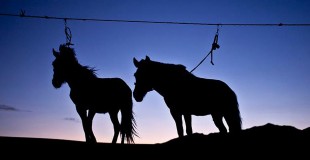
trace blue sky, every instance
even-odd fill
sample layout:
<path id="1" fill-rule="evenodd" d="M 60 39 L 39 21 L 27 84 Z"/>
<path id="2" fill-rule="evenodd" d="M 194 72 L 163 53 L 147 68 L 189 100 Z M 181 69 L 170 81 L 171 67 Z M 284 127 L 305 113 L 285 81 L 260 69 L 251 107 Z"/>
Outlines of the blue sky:
<path id="1" fill-rule="evenodd" d="M 206 78 L 219 79 L 227 83 L 237 93 L 244 129 L 268 123 L 283 125 L 291 125 L 303 129 L 310 126 L 310 95 L 309 90 L 310 74 L 310 26 L 228 26 L 222 25 L 219 31 L 219 39 L 220 49 L 214 51 L 214 65 L 210 65 L 210 58 L 206 59 L 193 73 L 197 76 Z M 63 20 L 25 18 L 0 16 L 0 75 L 0 136 L 11 136 L 66 139 L 84 141 L 84 135 L 81 122 L 73 104 L 69 97 L 69 86 L 65 85 L 58 89 L 53 88 L 52 83 L 53 69 L 51 64 L 54 59 L 52 48 L 58 49 L 59 45 L 66 42 Z M 140 59 L 148 55 L 152 60 L 169 63 L 184 64 L 189 71 L 194 68 L 209 51 L 217 28 L 212 26 L 131 23 L 81 21 L 66 21 L 72 32 L 72 40 L 79 62 L 83 65 L 88 65 L 96 68 L 98 77 L 121 77 L 133 90 L 135 80 L 133 75 L 136 69 L 132 61 L 133 57 Z M 205 1 L 194 0 L 168 1 L 164 0 L 122 1 L 115 0 L 91 1 L 62 1 L 58 0 L 36 1 L 0 1 L 0 13 L 18 14 L 22 8 L 27 15 L 85 18 L 189 22 L 214 23 L 285 23 L 310 23 L 310 2 L 305 0 L 294 1 L 290 0 L 254 0 L 250 1 L 234 0 L 217 0 Z M 137 128 L 140 138 L 136 138 L 136 143 L 162 143 L 178 136 L 173 119 L 161 96 L 154 91 L 149 93 L 141 103 L 134 102 L 134 111 L 136 116 Z M 98 142 L 111 142 L 113 134 L 112 124 L 107 114 L 96 114 L 93 129 Z M 218 131 L 212 121 L 211 116 L 193 117 L 193 131 L 206 134 Z"/>

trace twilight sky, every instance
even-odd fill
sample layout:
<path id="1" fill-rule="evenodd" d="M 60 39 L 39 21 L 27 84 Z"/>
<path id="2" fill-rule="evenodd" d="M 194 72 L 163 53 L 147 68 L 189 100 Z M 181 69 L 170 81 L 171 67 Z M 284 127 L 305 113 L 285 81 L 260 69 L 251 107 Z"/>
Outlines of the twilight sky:
<path id="1" fill-rule="evenodd" d="M 210 65 L 210 56 L 193 72 L 196 76 L 221 80 L 227 83 L 237 94 L 243 123 L 243 129 L 268 123 L 272 123 L 280 125 L 292 125 L 299 129 L 303 129 L 310 126 L 310 44 L 310 26 L 228 26 L 222 25 L 219 31 L 219 41 L 220 49 L 214 51 L 214 65 Z M 59 45 L 66 42 L 63 20 L 27 18 L 0 16 L 0 118 L 0 136 L 7 136 L 49 138 L 85 141 L 81 121 L 69 96 L 70 87 L 64 84 L 60 89 L 55 89 L 51 82 L 53 74 L 52 62 L 54 58 L 52 48 L 58 49 Z M 271 23 L 295 23 L 310 24 L 310 1 L 304 0 L 250 0 L 134 0 L 130 1 L 116 0 L 85 1 L 79 0 L 49 0 L 43 1 L 37 0 L 17 1 L 1 0 L 0 5 L 0 13 L 19 14 L 21 9 L 25 11 L 26 15 L 84 18 L 135 20 L 216 23 L 256 23 L 260 24 Z M 132 61 L 134 56 L 139 60 L 147 55 L 155 61 L 185 65 L 188 70 L 192 70 L 210 50 L 217 27 L 211 26 L 160 24 L 106 22 L 83 21 L 66 21 L 72 32 L 72 42 L 80 64 L 97 68 L 97 77 L 121 77 L 133 90 L 135 80 L 133 75 L 136 69 Z M 135 138 L 135 143 L 161 143 L 177 137 L 177 133 L 174 121 L 162 98 L 156 91 L 148 93 L 143 101 L 139 103 L 133 99 L 138 133 L 141 138 Z M 113 129 L 108 114 L 97 114 L 94 119 L 93 130 L 98 141 L 111 143 L 113 134 Z M 210 116 L 197 117 L 193 115 L 193 131 L 206 134 L 213 132 L 218 132 Z"/>

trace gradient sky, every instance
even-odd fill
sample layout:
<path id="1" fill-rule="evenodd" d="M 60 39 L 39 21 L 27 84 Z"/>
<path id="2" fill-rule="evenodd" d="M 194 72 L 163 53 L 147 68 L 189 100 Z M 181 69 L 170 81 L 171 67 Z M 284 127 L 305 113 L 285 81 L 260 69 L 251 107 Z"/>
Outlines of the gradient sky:
<path id="1" fill-rule="evenodd" d="M 214 51 L 214 65 L 210 65 L 210 57 L 193 72 L 196 76 L 223 80 L 237 93 L 244 129 L 268 123 L 272 123 L 280 125 L 292 125 L 299 129 L 303 129 L 310 126 L 310 73 L 310 27 L 266 26 L 220 26 L 219 39 L 220 49 Z M 50 138 L 85 141 L 81 121 L 69 96 L 69 85 L 64 85 L 59 89 L 55 89 L 51 82 L 53 74 L 52 62 L 55 58 L 52 54 L 52 48 L 58 49 L 59 45 L 65 43 L 64 20 L 53 20 L 0 16 L 0 118 L 0 136 Z M 111 19 L 219 23 L 310 23 L 310 1 L 306 0 L 200 0 L 137 0 L 133 1 L 113 0 L 88 1 L 36 0 L 18 1 L 0 0 L 0 13 L 18 14 L 22 8 L 27 15 Z M 133 75 L 136 69 L 132 62 L 133 56 L 139 60 L 147 55 L 153 60 L 168 63 L 184 64 L 189 71 L 194 68 L 209 51 L 216 31 L 216 26 L 128 23 L 81 21 L 67 21 L 72 33 L 72 40 L 79 62 L 83 65 L 88 65 L 96 68 L 99 77 L 119 77 L 125 80 L 133 91 L 135 79 Z M 175 124 L 163 99 L 156 91 L 148 93 L 143 101 L 138 103 L 133 99 L 138 132 L 141 138 L 135 138 L 135 143 L 161 143 L 177 137 Z M 113 134 L 112 124 L 107 114 L 96 114 L 93 129 L 98 142 L 111 142 Z M 193 116 L 193 131 L 206 134 L 218 131 L 210 116 L 197 117 Z"/>

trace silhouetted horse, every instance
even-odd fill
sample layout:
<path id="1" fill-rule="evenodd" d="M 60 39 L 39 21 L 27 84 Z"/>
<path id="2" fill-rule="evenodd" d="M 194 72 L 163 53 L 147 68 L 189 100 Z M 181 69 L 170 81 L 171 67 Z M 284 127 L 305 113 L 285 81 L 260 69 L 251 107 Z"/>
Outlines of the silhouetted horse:
<path id="1" fill-rule="evenodd" d="M 191 115 L 202 116 L 211 114 L 212 117 L 215 124 L 221 133 L 228 133 L 223 122 L 223 117 L 225 118 L 230 132 L 238 132 L 242 130 L 241 124 L 242 123 L 238 106 L 237 98 L 235 94 L 228 85 L 221 81 L 217 80 L 200 78 L 195 76 L 186 70 L 186 68 L 182 65 L 169 64 L 153 61 L 152 62 L 148 56 L 139 62 L 134 57 L 133 62 L 137 69 L 134 75 L 136 80 L 133 95 L 137 102 L 141 102 L 146 94 L 150 91 L 155 90 L 163 97 L 166 104 L 169 108 L 171 114 L 175 121 L 179 138 L 183 136 L 182 115 L 184 116 L 186 127 L 186 132 L 188 135 L 192 134 Z"/>
<path id="2" fill-rule="evenodd" d="M 59 50 L 61 52 L 56 52 L 53 48 L 53 54 L 56 58 L 52 63 L 54 72 L 53 76 L 52 83 L 55 88 L 60 88 L 62 84 L 67 82 L 70 88 L 70 99 L 74 102 L 77 111 L 82 121 L 86 142 L 97 143 L 96 139 L 92 130 L 92 121 L 96 113 L 109 113 L 114 129 L 114 135 L 111 143 L 116 143 L 118 138 L 119 133 L 121 133 L 121 143 L 124 144 L 124 138 L 126 138 L 127 143 L 134 143 L 134 136 L 138 136 L 135 130 L 136 124 L 132 109 L 133 104 L 132 99 L 132 91 L 128 85 L 120 78 L 98 78 L 95 74 L 95 70 L 87 66 L 81 66 L 75 56 L 75 50 L 64 45 L 60 45 Z M 118 116 L 119 111 L 121 111 L 121 123 L 119 123 Z"/>

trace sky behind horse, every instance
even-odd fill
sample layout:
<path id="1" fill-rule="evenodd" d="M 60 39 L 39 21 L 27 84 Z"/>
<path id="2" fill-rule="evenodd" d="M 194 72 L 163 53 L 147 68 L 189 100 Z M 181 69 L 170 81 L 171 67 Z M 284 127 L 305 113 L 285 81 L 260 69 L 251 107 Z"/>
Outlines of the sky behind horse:
<path id="1" fill-rule="evenodd" d="M 220 48 L 214 51 L 213 61 L 215 65 L 210 64 L 210 56 L 192 73 L 200 77 L 223 80 L 236 92 L 243 120 L 243 128 L 269 123 L 293 125 L 301 129 L 309 126 L 310 100 L 310 62 L 310 27 L 264 26 L 220 26 L 218 41 Z M 54 59 L 51 49 L 65 42 L 64 25 L 64 20 L 38 19 L 0 16 L 0 45 L 1 49 L 0 60 L 0 110 L 0 135 L 7 136 L 21 136 L 68 139 L 85 141 L 81 122 L 72 102 L 68 97 L 70 88 L 65 86 L 60 90 L 55 90 L 51 83 L 53 73 L 51 64 Z M 132 58 L 142 59 L 147 55 L 159 61 L 185 65 L 188 70 L 193 69 L 210 50 L 217 27 L 212 26 L 158 24 L 73 21 L 68 20 L 67 24 L 72 32 L 72 41 L 80 63 L 89 65 L 96 68 L 98 77 L 120 77 L 133 89 L 135 80 L 133 75 L 136 69 L 132 62 Z M 229 0 L 202 0 L 168 1 L 162 0 L 112 1 L 108 0 L 98 1 L 36 1 L 28 0 L 26 1 L 0 1 L 0 13 L 8 13 L 19 14 L 21 9 L 25 11 L 25 15 L 32 15 L 110 19 L 168 21 L 216 23 L 310 23 L 309 0 L 292 1 L 286 0 L 238 0 L 233 2 Z M 142 103 L 133 102 L 140 138 L 136 138 L 136 143 L 154 143 L 163 142 L 177 137 L 174 122 L 162 97 L 155 92 L 150 92 Z M 97 115 L 94 119 L 93 126 L 99 142 L 110 142 L 113 136 L 113 127 L 108 116 L 104 115 Z M 193 130 L 205 134 L 218 131 L 213 122 L 211 116 L 193 117 Z"/>

